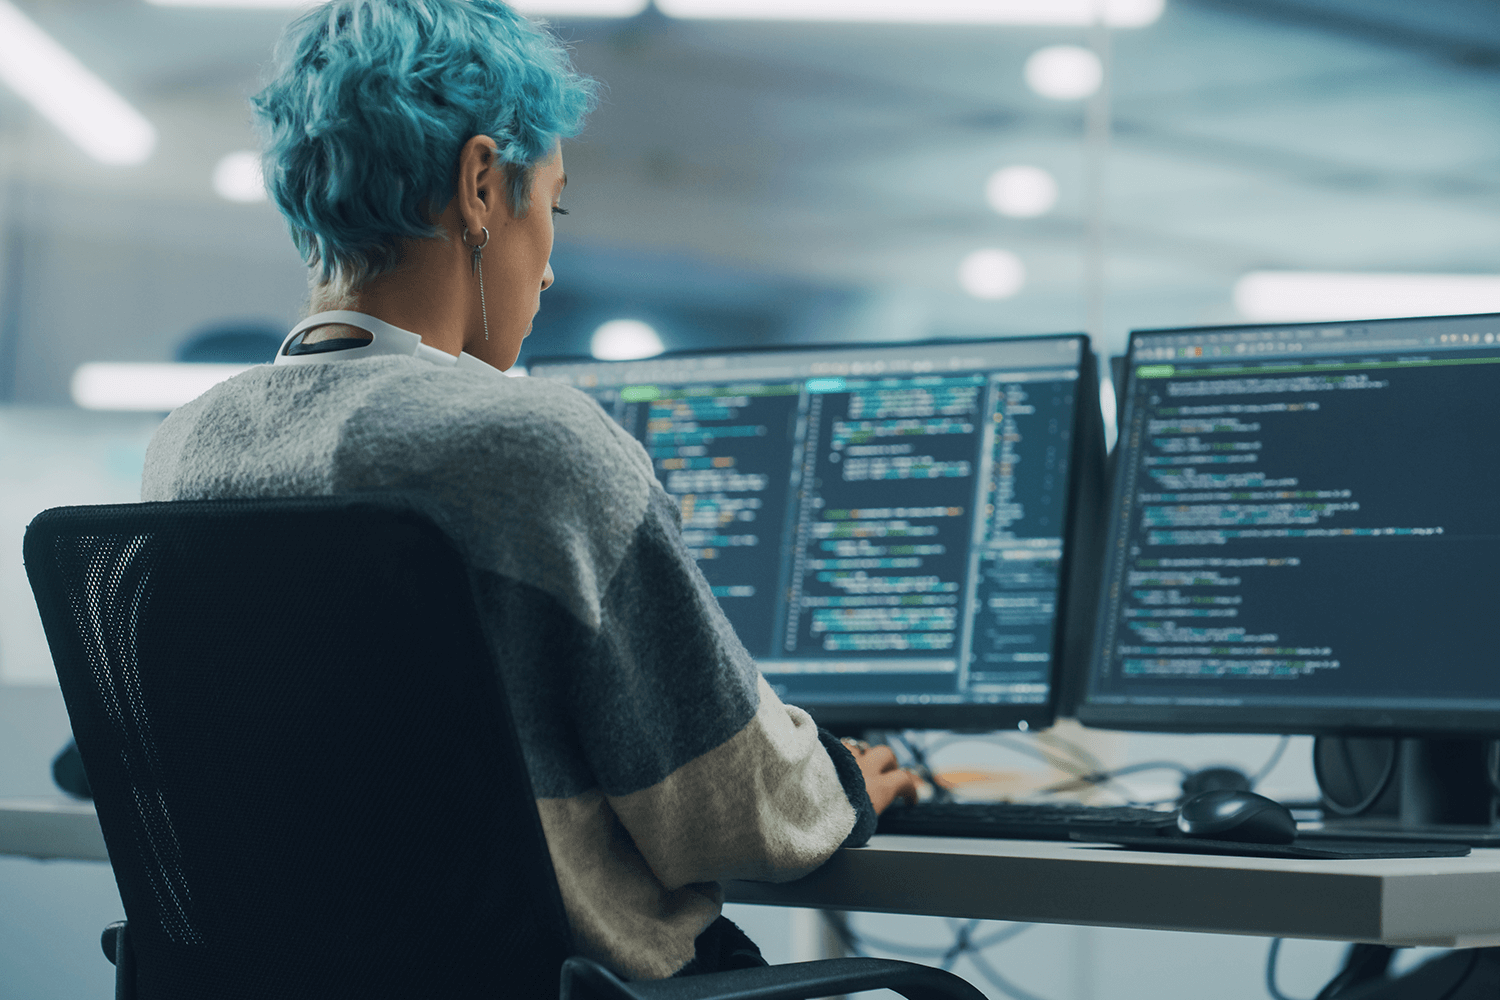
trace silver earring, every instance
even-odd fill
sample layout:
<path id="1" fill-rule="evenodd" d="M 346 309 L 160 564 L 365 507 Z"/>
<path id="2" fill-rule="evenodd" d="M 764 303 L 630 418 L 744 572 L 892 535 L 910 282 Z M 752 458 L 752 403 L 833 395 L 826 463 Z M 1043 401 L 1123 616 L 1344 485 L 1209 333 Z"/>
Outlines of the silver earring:
<path id="1" fill-rule="evenodd" d="M 484 238 L 482 243 L 473 245 L 468 242 L 469 230 L 465 225 L 463 232 L 462 241 L 465 246 L 470 248 L 472 252 L 471 265 L 471 273 L 477 273 L 479 281 L 479 291 L 481 303 L 481 315 L 484 326 L 484 333 L 485 341 L 489 340 L 483 281 L 482 259 L 482 252 L 490 239 L 487 227 L 481 227 Z"/>

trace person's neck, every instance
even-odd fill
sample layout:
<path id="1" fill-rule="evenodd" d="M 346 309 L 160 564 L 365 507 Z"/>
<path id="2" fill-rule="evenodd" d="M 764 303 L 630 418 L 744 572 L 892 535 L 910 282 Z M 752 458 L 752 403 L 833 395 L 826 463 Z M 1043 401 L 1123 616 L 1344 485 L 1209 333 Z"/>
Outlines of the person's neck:
<path id="1" fill-rule="evenodd" d="M 453 255 L 445 240 L 409 241 L 398 268 L 371 279 L 357 293 L 338 297 L 314 292 L 311 303 L 314 312 L 339 309 L 365 313 L 397 327 L 418 334 L 427 345 L 455 356 L 462 352 L 465 340 L 465 300 L 454 276 L 464 273 L 442 258 Z M 331 325 L 323 335 L 320 340 L 336 334 L 338 327 Z"/>

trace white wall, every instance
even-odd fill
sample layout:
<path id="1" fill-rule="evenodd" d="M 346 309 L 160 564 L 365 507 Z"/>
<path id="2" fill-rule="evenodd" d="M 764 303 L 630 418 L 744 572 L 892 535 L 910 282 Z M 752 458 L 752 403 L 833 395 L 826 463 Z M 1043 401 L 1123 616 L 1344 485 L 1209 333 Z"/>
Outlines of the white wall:
<path id="1" fill-rule="evenodd" d="M 0 856 L 0 998 L 7 1000 L 101 1000 L 113 996 L 113 968 L 103 956 L 98 937 L 107 924 L 125 915 L 109 865 L 90 862 L 42 861 Z M 46 797 L 58 794 L 50 779 L 50 761 L 71 735 L 65 709 L 57 687 L 0 685 L 0 799 Z"/>

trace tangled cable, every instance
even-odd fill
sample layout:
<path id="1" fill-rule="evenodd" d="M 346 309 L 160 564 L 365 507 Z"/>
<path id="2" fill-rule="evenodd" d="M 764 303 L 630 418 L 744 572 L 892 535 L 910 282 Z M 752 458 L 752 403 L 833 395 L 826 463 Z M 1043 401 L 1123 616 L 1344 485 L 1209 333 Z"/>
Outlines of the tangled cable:
<path id="1" fill-rule="evenodd" d="M 1030 923 L 1014 923 L 983 936 L 977 936 L 985 921 L 948 919 L 955 938 L 951 945 L 926 947 L 903 944 L 854 931 L 848 914 L 840 911 L 825 911 L 823 916 L 845 949 L 855 956 L 867 956 L 870 949 L 905 958 L 938 960 L 938 967 L 949 971 L 960 957 L 967 958 L 973 967 L 996 989 L 1015 1000 L 1045 1000 L 1009 980 L 983 957 L 983 951 L 1006 942 L 1033 928 Z"/>

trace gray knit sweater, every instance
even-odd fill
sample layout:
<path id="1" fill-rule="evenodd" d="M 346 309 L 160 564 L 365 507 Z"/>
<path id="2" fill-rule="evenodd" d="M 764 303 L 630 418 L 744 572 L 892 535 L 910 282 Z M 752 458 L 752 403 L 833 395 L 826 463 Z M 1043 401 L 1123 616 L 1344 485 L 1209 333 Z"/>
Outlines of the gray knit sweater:
<path id="1" fill-rule="evenodd" d="M 435 501 L 482 582 L 481 608 L 492 620 L 502 678 L 510 696 L 564 902 L 580 949 L 631 978 L 666 977 L 693 958 L 695 938 L 721 910 L 721 878 L 791 880 L 811 871 L 843 844 L 863 843 L 873 828 L 873 815 L 854 761 L 800 710 L 779 702 L 736 637 L 679 537 L 678 510 L 656 480 L 646 453 L 589 398 L 569 387 L 485 370 L 444 368 L 407 356 L 336 360 L 324 363 L 256 367 L 177 410 L 161 425 L 147 452 L 143 500 L 303 496 L 386 489 L 420 492 Z"/>

